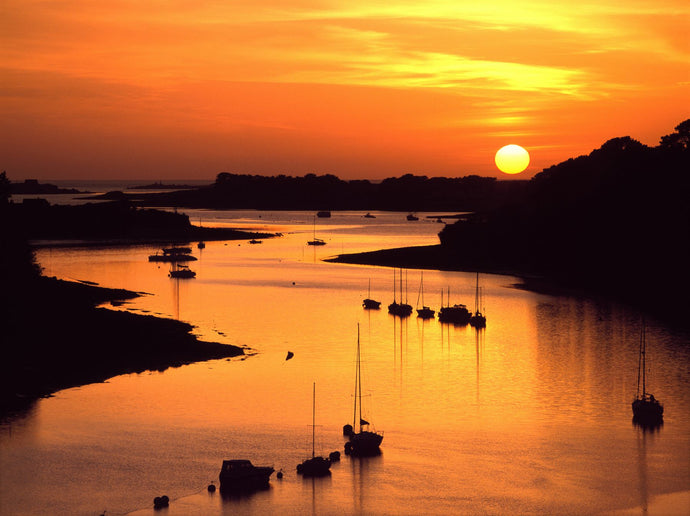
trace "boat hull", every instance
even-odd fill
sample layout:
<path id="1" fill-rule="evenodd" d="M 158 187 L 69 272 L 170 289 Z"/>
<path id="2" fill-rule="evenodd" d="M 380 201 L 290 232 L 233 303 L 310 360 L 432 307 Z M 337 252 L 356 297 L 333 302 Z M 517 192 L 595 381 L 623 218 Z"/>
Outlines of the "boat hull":
<path id="1" fill-rule="evenodd" d="M 367 431 L 363 431 L 350 434 L 348 443 L 346 443 L 345 450 L 346 454 L 358 456 L 377 455 L 381 453 L 380 448 L 383 439 L 383 435 L 375 432 Z"/>
<path id="2" fill-rule="evenodd" d="M 460 324 L 462 325 L 470 323 L 471 314 L 464 305 L 456 305 L 452 307 L 442 307 L 439 312 L 438 316 L 440 321 L 445 323 Z"/>
<path id="3" fill-rule="evenodd" d="M 270 476 L 274 471 L 274 467 L 252 465 L 250 461 L 240 460 L 224 460 L 219 477 L 221 492 L 232 492 L 256 490 L 268 487 Z"/>
<path id="4" fill-rule="evenodd" d="M 393 302 L 388 306 L 388 310 L 392 315 L 400 317 L 407 317 L 411 315 L 412 309 L 411 305 L 406 304 L 402 303 Z"/>
<path id="5" fill-rule="evenodd" d="M 322 477 L 330 474 L 330 467 L 331 463 L 330 460 L 322 457 L 314 457 L 306 460 L 297 466 L 297 473 L 301 474 L 305 477 Z"/>
<path id="6" fill-rule="evenodd" d="M 648 398 L 641 398 L 632 402 L 633 417 L 635 421 L 650 423 L 660 422 L 663 418 L 663 407 L 657 400 Z"/>

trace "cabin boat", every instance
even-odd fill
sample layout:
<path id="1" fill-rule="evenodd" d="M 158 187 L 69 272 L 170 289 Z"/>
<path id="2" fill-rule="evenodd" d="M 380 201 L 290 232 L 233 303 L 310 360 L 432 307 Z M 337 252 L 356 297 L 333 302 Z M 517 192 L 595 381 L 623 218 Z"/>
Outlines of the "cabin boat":
<path id="1" fill-rule="evenodd" d="M 187 247 L 174 247 L 170 248 L 162 248 L 162 254 L 157 253 L 154 255 L 149 255 L 148 261 L 153 262 L 176 262 L 195 261 L 198 259 L 191 255 L 191 248 Z"/>
<path id="2" fill-rule="evenodd" d="M 370 289 L 371 284 L 371 280 L 369 279 L 368 289 L 368 293 L 367 298 L 363 300 L 363 307 L 366 309 L 379 309 L 380 307 L 381 302 L 375 300 L 371 298 Z"/>
<path id="3" fill-rule="evenodd" d="M 196 273 L 190 269 L 187 265 L 176 264 L 175 263 L 176 267 L 170 270 L 169 275 L 172 278 L 182 278 L 184 279 L 195 278 Z"/>
<path id="4" fill-rule="evenodd" d="M 232 459 L 234 460 L 224 460 L 222 466 L 219 476 L 221 491 L 238 491 L 259 489 L 268 487 L 271 474 L 274 472 L 274 468 L 269 466 L 255 466 L 248 460 Z"/>

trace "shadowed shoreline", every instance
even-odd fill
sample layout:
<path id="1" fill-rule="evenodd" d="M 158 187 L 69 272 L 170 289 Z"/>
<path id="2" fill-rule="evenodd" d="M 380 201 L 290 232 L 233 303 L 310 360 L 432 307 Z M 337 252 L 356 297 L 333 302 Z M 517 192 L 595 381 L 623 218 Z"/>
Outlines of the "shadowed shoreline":
<path id="1" fill-rule="evenodd" d="M 60 390 L 85 384 L 101 382 L 118 375 L 148 371 L 159 371 L 195 362 L 239 356 L 245 354 L 242 348 L 221 343 L 200 341 L 191 332 L 194 326 L 180 321 L 94 307 L 101 303 L 131 299 L 140 295 L 131 291 L 98 287 L 39 276 L 13 295 L 10 304 L 3 308 L 8 319 L 2 332 L 7 338 L 0 367 L 0 418 L 21 410 L 38 398 L 48 396 Z"/>
<path id="2" fill-rule="evenodd" d="M 591 284 L 574 281 L 567 278 L 532 269 L 527 270 L 498 260 L 479 262 L 452 249 L 439 245 L 415 246 L 339 255 L 323 260 L 334 263 L 415 269 L 421 269 L 485 273 L 517 277 L 520 281 L 511 285 L 516 288 L 538 293 L 557 296 L 569 296 L 608 299 L 634 307 L 680 329 L 689 329 L 690 325 L 685 312 L 679 309 L 673 310 L 659 304 L 655 298 L 643 299 L 628 296 L 625 292 L 620 292 Z"/>

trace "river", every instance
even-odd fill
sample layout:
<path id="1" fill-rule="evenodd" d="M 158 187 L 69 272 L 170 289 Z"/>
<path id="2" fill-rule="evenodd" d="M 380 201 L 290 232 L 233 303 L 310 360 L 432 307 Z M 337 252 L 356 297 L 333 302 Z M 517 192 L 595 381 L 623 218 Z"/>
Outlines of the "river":
<path id="1" fill-rule="evenodd" d="M 649 432 L 633 424 L 630 404 L 635 395 L 642 314 L 604 299 L 539 294 L 515 288 L 518 278 L 483 273 L 478 277 L 488 326 L 483 330 L 388 315 L 386 307 L 393 299 L 394 276 L 391 268 L 334 264 L 321 259 L 338 254 L 436 242 L 441 225 L 432 214 L 420 213 L 418 222 L 408 222 L 402 213 L 373 212 L 376 218 L 364 218 L 361 212 L 334 212 L 330 219 L 315 218 L 312 212 L 229 211 L 187 210 L 193 223 L 282 233 L 253 246 L 245 241 L 207 242 L 203 251 L 194 246 L 196 279 L 169 279 L 167 265 L 147 262 L 155 247 L 41 249 L 36 255 L 46 274 L 145 293 L 116 309 L 180 319 L 194 325 L 200 338 L 247 347 L 247 357 L 193 364 L 158 372 L 118 376 L 103 383 L 60 391 L 0 428 L 0 514 L 167 514 L 171 515 L 272 514 L 432 515 L 461 514 L 690 514 L 690 348 L 688 335 L 647 317 L 648 387 L 665 405 L 665 425 Z M 312 450 L 312 388 L 315 383 L 316 454 L 343 451 L 342 425 L 352 422 L 357 332 L 361 337 L 364 416 L 384 435 L 381 456 L 365 458 L 342 457 L 326 479 L 303 479 L 294 469 Z M 217 480 L 222 459 L 242 458 L 283 471 L 282 481 L 272 475 L 270 489 L 231 499 L 207 492 L 206 485 Z M 424 303 L 438 310 L 442 298 L 474 308 L 476 275 L 472 272 L 423 271 Z M 403 295 L 413 307 L 420 301 L 421 270 L 403 271 Z M 382 302 L 382 310 L 363 310 L 361 303 L 371 285 L 371 297 Z M 154 512 L 152 499 L 165 494 L 171 498 L 169 509 Z M 319 247 L 305 245 L 315 235 L 328 243 Z"/>

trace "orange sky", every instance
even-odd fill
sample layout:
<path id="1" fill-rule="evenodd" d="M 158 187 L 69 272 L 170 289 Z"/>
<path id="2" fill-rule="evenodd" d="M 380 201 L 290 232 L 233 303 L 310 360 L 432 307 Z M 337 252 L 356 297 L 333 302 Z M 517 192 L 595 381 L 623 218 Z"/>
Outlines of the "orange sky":
<path id="1" fill-rule="evenodd" d="M 575 3 L 450 0 L 401 1 L 231 0 L 4 0 L 0 5 L 0 113 L 0 167 L 11 178 L 90 178 L 213 179 L 218 172 L 303 175 L 331 173 L 343 178 L 383 178 L 407 173 L 453 177 L 474 174 L 506 177 L 495 168 L 494 153 L 505 144 L 516 143 L 530 150 L 531 164 L 518 178 L 527 178 L 555 163 L 592 151 L 610 138 L 629 135 L 651 146 L 690 115 L 690 4 L 685 0 L 587 0 Z"/>

